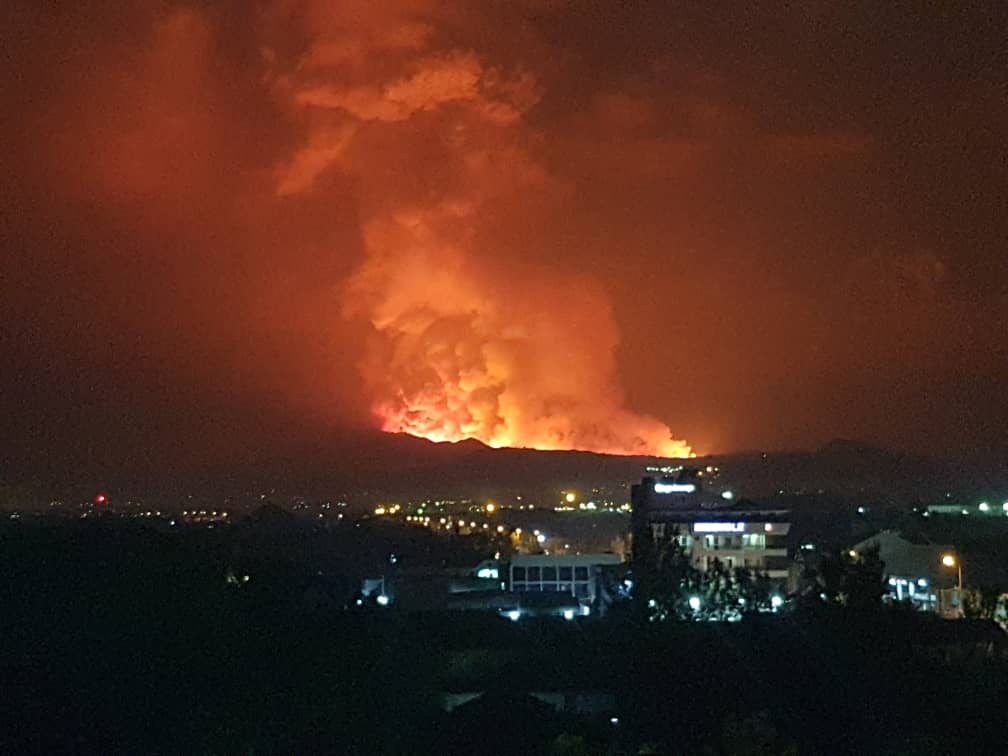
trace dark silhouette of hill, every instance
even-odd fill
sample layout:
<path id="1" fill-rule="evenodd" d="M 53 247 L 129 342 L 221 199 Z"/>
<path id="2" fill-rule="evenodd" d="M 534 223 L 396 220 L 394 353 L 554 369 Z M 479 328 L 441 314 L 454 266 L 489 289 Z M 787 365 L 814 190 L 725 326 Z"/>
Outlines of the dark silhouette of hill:
<path id="1" fill-rule="evenodd" d="M 345 495 L 354 499 L 451 497 L 460 498 L 529 496 L 548 506 L 556 502 L 559 490 L 573 488 L 583 495 L 625 501 L 649 465 L 671 463 L 654 457 L 606 455 L 579 451 L 544 451 L 510 448 L 494 449 L 474 440 L 439 444 L 404 434 L 390 434 L 373 431 L 319 431 L 306 438 L 249 439 L 242 452 L 219 459 L 198 460 L 185 467 L 161 463 L 157 455 L 146 455 L 143 461 L 98 465 L 65 477 L 51 476 L 43 482 L 1 470 L 0 494 L 17 490 L 18 501 L 37 500 L 41 507 L 51 495 L 91 497 L 98 490 L 168 497 L 194 492 L 229 495 L 245 491 L 275 491 L 279 494 L 332 497 Z M 917 501 L 934 502 L 945 498 L 997 495 L 1008 489 L 1008 470 L 983 468 L 968 461 L 949 462 L 880 448 L 857 441 L 837 439 L 814 451 L 748 452 L 708 456 L 688 461 L 692 465 L 720 467 L 720 484 L 749 499 L 786 496 L 824 497 L 843 502 L 864 501 L 902 505 Z"/>
<path id="2" fill-rule="evenodd" d="M 946 496 L 968 496 L 993 484 L 990 471 L 973 469 L 969 466 L 881 448 L 856 441 L 837 439 L 814 451 L 772 452 L 747 452 L 698 458 L 686 464 L 721 468 L 719 483 L 751 498 L 787 495 L 828 496 L 844 500 L 864 500 L 897 504 L 919 501 L 937 501 Z M 629 485 L 639 481 L 648 465 L 671 463 L 653 457 L 615 456 L 575 451 L 543 451 L 510 448 L 492 449 L 472 440 L 458 444 L 437 444 L 409 437 L 392 436 L 388 443 L 395 450 L 388 464 L 378 469 L 360 470 L 356 481 L 397 496 L 426 491 L 457 495 L 492 495 L 514 491 L 554 493 L 567 486 L 585 493 L 596 487 L 606 487 L 611 494 L 629 496 Z"/>

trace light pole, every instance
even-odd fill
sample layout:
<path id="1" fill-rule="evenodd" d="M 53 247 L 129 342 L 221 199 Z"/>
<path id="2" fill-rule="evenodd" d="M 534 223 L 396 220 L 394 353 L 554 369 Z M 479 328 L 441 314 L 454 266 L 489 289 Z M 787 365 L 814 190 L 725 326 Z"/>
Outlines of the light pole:
<path id="1" fill-rule="evenodd" d="M 962 576 L 962 566 L 961 559 L 954 554 L 950 553 L 946 553 L 941 558 L 942 565 L 949 568 L 955 567 L 957 570 L 957 592 L 960 616 L 964 614 L 962 602 L 963 598 L 962 591 L 963 587 Z"/>

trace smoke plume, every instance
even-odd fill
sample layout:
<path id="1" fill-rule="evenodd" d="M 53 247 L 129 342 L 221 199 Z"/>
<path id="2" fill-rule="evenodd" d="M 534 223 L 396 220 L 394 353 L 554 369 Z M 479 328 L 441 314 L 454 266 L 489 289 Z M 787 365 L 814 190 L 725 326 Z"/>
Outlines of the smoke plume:
<path id="1" fill-rule="evenodd" d="M 661 421 L 626 410 L 618 383 L 615 357 L 619 334 L 605 293 L 589 276 L 501 243 L 499 228 L 548 221 L 553 203 L 572 189 L 550 173 L 537 151 L 540 140 L 528 117 L 547 92 L 522 64 L 490 65 L 475 50 L 439 42 L 439 24 L 413 7 L 410 14 L 352 23 L 366 15 L 308 13 L 311 46 L 290 66 L 274 65 L 274 85 L 304 126 L 305 141 L 277 170 L 278 195 L 310 194 L 324 175 L 335 172 L 351 178 L 359 188 L 365 258 L 342 290 L 345 317 L 365 319 L 372 333 L 359 368 L 381 428 L 441 441 L 476 438 L 490 445 L 587 450 L 610 453 L 685 456 L 691 452 Z"/>

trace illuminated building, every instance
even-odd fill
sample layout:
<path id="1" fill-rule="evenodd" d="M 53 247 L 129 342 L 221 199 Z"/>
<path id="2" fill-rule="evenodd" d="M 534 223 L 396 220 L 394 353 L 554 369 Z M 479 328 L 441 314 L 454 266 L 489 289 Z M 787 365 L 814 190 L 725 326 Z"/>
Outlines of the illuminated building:
<path id="1" fill-rule="evenodd" d="M 727 569 L 746 568 L 783 584 L 788 577 L 790 564 L 787 551 L 787 538 L 790 528 L 789 510 L 760 508 L 728 491 L 712 491 L 705 488 L 704 471 L 678 468 L 661 477 L 646 477 L 632 489 L 635 572 L 643 574 L 653 567 L 654 544 L 674 537 L 697 570 L 707 572 L 716 560 Z"/>
<path id="2" fill-rule="evenodd" d="M 982 501 L 977 504 L 934 504 L 926 506 L 926 516 L 935 515 L 968 516 L 972 515 L 978 517 L 1008 517 L 1008 500 L 1002 503 Z"/>
<path id="3" fill-rule="evenodd" d="M 599 596 L 599 574 L 603 568 L 619 565 L 621 561 L 617 554 L 597 554 L 558 554 L 514 555 L 509 567 L 509 586 L 511 592 L 526 594 L 538 593 L 569 596 L 574 601 L 564 605 L 568 610 L 572 609 L 586 615 Z"/>
<path id="4" fill-rule="evenodd" d="M 884 565 L 889 600 L 910 603 L 918 609 L 938 612 L 951 616 L 958 615 L 958 592 L 953 590 L 956 573 L 943 565 L 943 555 L 959 553 L 953 545 L 932 543 L 893 531 L 883 530 L 851 547 L 850 554 L 854 558 L 871 550 L 878 550 L 878 558 Z"/>

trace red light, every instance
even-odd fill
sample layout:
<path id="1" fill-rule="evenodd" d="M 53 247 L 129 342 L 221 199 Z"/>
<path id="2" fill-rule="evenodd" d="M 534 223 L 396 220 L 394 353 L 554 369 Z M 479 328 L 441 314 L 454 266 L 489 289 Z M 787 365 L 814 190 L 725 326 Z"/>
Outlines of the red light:
<path id="1" fill-rule="evenodd" d="M 102 504 L 106 502 L 106 496 L 103 494 L 99 494 L 95 496 L 95 503 L 100 504 Z"/>

